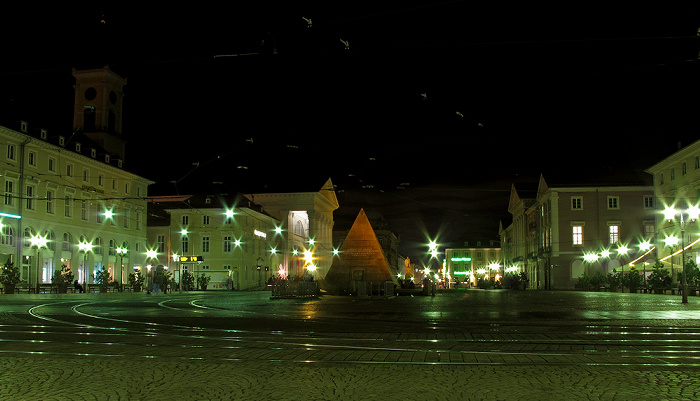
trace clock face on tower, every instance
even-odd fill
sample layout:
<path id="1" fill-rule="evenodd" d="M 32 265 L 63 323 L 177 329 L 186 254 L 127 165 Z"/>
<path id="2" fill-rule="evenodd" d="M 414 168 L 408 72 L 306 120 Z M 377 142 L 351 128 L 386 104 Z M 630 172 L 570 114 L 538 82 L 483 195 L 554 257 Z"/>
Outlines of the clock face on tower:
<path id="1" fill-rule="evenodd" d="M 90 87 L 86 89 L 84 95 L 86 100 L 93 100 L 96 98 L 97 94 L 96 88 Z"/>

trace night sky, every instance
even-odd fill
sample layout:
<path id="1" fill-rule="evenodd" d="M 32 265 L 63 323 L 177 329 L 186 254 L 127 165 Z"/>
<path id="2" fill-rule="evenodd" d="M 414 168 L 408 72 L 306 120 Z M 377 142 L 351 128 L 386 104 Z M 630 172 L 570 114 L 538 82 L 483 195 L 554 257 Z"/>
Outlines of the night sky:
<path id="1" fill-rule="evenodd" d="M 509 224 L 506 208 L 511 182 L 535 182 L 539 176 L 606 183 L 604 178 L 625 173 L 638 178 L 640 171 L 698 138 L 700 14 L 690 9 L 574 3 L 555 7 L 524 2 L 481 5 L 458 1 L 351 1 L 318 6 L 310 2 L 237 2 L 232 5 L 138 6 L 102 1 L 67 7 L 25 5 L 2 14 L 14 16 L 5 27 L 0 72 L 0 118 L 24 118 L 58 132 L 71 132 L 73 99 L 71 68 L 109 67 L 127 77 L 124 135 L 128 142 L 126 168 L 156 182 L 150 193 L 191 192 L 212 181 L 221 181 L 226 188 L 245 192 L 297 182 L 302 190 L 318 189 L 329 176 L 336 183 L 341 209 L 336 212 L 337 228 L 348 228 L 360 208 L 382 214 L 401 238 L 404 254 L 420 252 L 429 236 L 445 243 L 467 239 L 496 239 L 499 221 Z"/>

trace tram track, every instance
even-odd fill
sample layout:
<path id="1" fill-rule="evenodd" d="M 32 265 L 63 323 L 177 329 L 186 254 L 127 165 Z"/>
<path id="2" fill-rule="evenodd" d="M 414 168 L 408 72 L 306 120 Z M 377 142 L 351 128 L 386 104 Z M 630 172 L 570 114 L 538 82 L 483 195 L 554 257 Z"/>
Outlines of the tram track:
<path id="1" fill-rule="evenodd" d="M 114 302 L 65 301 L 39 304 L 26 310 L 29 316 L 45 323 L 40 325 L 0 325 L 0 355 L 36 355 L 155 358 L 270 361 L 423 364 L 550 364 L 661 365 L 700 366 L 700 331 L 695 327 L 672 327 L 585 325 L 560 331 L 529 325 L 509 325 L 502 322 L 496 325 L 471 325 L 468 332 L 457 336 L 457 331 L 427 330 L 414 333 L 415 325 L 407 325 L 407 332 L 360 331 L 338 332 L 307 332 L 272 330 L 247 330 L 207 326 L 202 316 L 220 319 L 231 311 L 224 308 L 206 306 L 200 298 L 142 302 L 137 305 L 145 317 L 129 318 L 131 310 Z M 157 321 L 149 321 L 159 310 L 180 315 L 177 323 L 169 323 L 165 317 Z M 113 304 L 119 313 L 106 314 L 103 309 Z M 195 317 L 191 325 L 181 323 Z M 295 318 L 301 318 L 305 313 L 298 313 Z"/>

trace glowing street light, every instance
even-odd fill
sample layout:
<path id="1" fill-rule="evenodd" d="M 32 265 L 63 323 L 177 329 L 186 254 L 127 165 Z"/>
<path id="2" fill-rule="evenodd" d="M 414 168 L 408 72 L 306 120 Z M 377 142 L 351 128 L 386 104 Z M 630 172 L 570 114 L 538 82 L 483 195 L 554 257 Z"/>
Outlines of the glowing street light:
<path id="1" fill-rule="evenodd" d="M 30 239 L 31 246 L 36 248 L 36 285 L 35 292 L 39 294 L 40 275 L 39 271 L 40 267 L 39 253 L 41 248 L 45 248 L 48 241 L 47 237 L 43 237 L 39 235 L 32 235 Z"/>
<path id="2" fill-rule="evenodd" d="M 87 283 L 88 279 L 87 278 L 89 274 L 87 263 L 87 256 L 88 252 L 91 252 L 93 248 L 93 244 L 90 242 L 82 242 L 78 244 L 79 251 L 81 251 L 84 253 L 83 270 L 83 288 L 87 290 Z"/>

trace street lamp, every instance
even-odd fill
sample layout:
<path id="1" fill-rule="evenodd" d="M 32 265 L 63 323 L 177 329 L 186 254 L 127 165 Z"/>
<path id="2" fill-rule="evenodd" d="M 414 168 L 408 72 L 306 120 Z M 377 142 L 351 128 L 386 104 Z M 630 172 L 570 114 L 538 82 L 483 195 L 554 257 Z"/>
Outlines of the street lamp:
<path id="1" fill-rule="evenodd" d="M 124 284 L 124 280 L 123 271 L 124 273 L 123 264 L 123 257 L 128 253 L 128 249 L 124 246 L 116 247 L 116 251 L 120 258 L 120 263 L 119 268 L 120 266 L 120 286 L 123 282 Z"/>
<path id="2" fill-rule="evenodd" d="M 686 214 L 690 222 L 694 222 L 700 217 L 700 208 L 694 205 L 690 205 L 685 211 L 681 210 L 677 210 L 672 207 L 666 207 L 663 212 L 666 219 L 670 222 L 675 222 L 675 216 L 680 215 L 681 242 L 682 264 L 682 303 L 688 303 L 687 294 L 688 289 L 687 286 L 687 273 L 685 257 L 685 229 L 686 223 L 685 218 Z M 671 238 L 675 238 L 675 241 L 671 240 L 674 244 L 674 245 L 678 243 L 678 239 L 674 237 L 667 237 L 667 241 Z"/>
<path id="3" fill-rule="evenodd" d="M 78 244 L 79 251 L 82 251 L 84 255 L 83 264 L 83 286 L 86 291 L 87 289 L 88 279 L 87 279 L 89 272 L 87 265 L 87 253 L 93 250 L 93 244 L 90 242 L 82 242 Z"/>
<path id="4" fill-rule="evenodd" d="M 46 247 L 48 239 L 39 235 L 33 235 L 30 239 L 31 246 L 36 248 L 36 283 L 35 292 L 39 294 L 40 276 L 40 263 L 39 256 L 40 248 Z"/>

